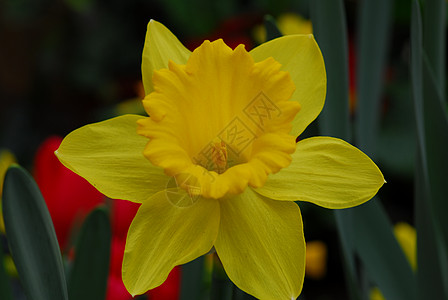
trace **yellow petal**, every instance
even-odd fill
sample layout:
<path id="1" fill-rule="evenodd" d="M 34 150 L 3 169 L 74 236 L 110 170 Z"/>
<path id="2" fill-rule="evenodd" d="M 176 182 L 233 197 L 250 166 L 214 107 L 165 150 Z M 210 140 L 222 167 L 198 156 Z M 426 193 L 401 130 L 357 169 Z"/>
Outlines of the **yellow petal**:
<path id="1" fill-rule="evenodd" d="M 274 201 L 256 194 L 249 188 L 244 193 L 235 197 L 221 200 L 221 220 L 219 233 L 215 244 L 215 248 L 230 279 L 242 290 L 260 299 L 296 299 L 301 292 L 305 269 L 305 244 L 300 209 L 295 203 L 289 202 Z"/>
<path id="2" fill-rule="evenodd" d="M 318 46 L 312 35 L 291 35 L 275 39 L 261 45 L 254 49 L 250 53 L 256 62 L 261 61 L 268 57 L 272 57 L 282 65 L 281 70 L 288 71 L 294 83 L 296 89 L 291 99 L 301 104 L 301 109 L 294 119 L 291 134 L 298 136 L 318 115 L 322 109 L 324 104 L 326 93 L 326 74 L 325 67 L 322 55 Z"/>
<path id="3" fill-rule="evenodd" d="M 86 179 L 102 193 L 111 198 L 141 202 L 153 194 L 166 187 L 169 179 L 163 172 L 161 168 L 153 166 L 143 155 L 143 151 L 148 140 L 136 133 L 137 121 L 144 117 L 136 115 L 126 115 L 101 122 L 88 125 L 75 130 L 65 137 L 59 148 L 55 153 L 60 161 L 69 169 Z"/>
<path id="4" fill-rule="evenodd" d="M 182 44 L 164 25 L 151 19 L 148 24 L 145 42 L 142 57 L 142 79 L 146 95 L 149 94 L 153 89 L 152 77 L 155 70 L 157 70 L 168 67 L 168 61 L 171 60 L 179 64 L 185 64 L 191 52 L 186 48 Z"/>
<path id="5" fill-rule="evenodd" d="M 185 201 L 181 198 L 190 197 L 181 189 L 174 192 L 167 190 L 159 192 L 143 203 L 140 207 L 129 229 L 126 244 L 122 268 L 123 281 L 128 291 L 133 295 L 141 294 L 160 285 L 164 282 L 172 268 L 178 265 L 186 263 L 210 251 L 217 236 L 220 218 L 219 206 L 217 200 L 197 198 L 192 205 L 180 207 L 172 204 Z"/>
<path id="6" fill-rule="evenodd" d="M 138 133 L 150 138 L 144 154 L 153 164 L 162 167 L 167 175 L 190 174 L 198 181 L 204 197 L 217 199 L 228 193 L 241 193 L 248 184 L 252 186 L 261 186 L 267 178 L 267 174 L 275 172 L 289 164 L 291 160 L 290 154 L 295 151 L 295 136 L 289 135 L 292 121 L 301 107 L 297 102 L 289 100 L 294 90 L 294 86 L 287 72 L 279 71 L 281 65 L 271 58 L 255 63 L 242 44 L 233 50 L 221 40 L 212 42 L 206 41 L 192 53 L 186 65 L 180 65 L 170 61 L 167 69 L 155 71 L 153 78 L 155 90 L 142 101 L 149 117 L 139 121 Z M 221 158 L 216 160 L 216 154 Z"/>
<path id="7" fill-rule="evenodd" d="M 292 155 L 293 159 L 291 165 L 276 174 L 271 175 L 264 186 L 255 190 L 260 194 L 276 200 L 299 201 L 308 201 L 323 207 L 336 209 L 352 207 L 363 203 L 372 198 L 385 182 L 382 173 L 370 158 L 358 149 L 342 140 L 328 137 L 313 137 L 298 142 L 296 152 Z"/>

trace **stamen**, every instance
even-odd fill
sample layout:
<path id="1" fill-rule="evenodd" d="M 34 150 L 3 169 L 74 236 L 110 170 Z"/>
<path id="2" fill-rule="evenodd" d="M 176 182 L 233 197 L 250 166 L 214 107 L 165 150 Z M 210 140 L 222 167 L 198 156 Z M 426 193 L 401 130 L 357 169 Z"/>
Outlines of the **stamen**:
<path id="1" fill-rule="evenodd" d="M 214 141 L 212 143 L 212 160 L 215 166 L 216 166 L 216 170 L 215 171 L 220 174 L 224 172 L 227 168 L 227 161 L 228 157 L 227 148 L 225 142 L 218 138 Z"/>

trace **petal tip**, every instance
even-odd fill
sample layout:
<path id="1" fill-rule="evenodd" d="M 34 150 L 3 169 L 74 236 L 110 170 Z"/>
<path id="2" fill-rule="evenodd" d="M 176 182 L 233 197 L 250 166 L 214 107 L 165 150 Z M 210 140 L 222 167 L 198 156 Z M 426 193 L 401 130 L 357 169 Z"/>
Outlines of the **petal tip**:
<path id="1" fill-rule="evenodd" d="M 148 27 L 151 25 L 156 25 L 157 24 L 162 25 L 162 24 L 154 19 L 151 18 L 149 22 L 148 23 Z"/>

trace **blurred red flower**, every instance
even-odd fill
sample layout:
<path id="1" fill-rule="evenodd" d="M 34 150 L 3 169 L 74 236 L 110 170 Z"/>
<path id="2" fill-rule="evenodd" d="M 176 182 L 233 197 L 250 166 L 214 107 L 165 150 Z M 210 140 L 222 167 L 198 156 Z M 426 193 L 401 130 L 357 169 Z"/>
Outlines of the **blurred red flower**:
<path id="1" fill-rule="evenodd" d="M 200 46 L 204 40 L 208 40 L 212 41 L 220 38 L 224 40 L 227 45 L 233 49 L 240 44 L 244 44 L 247 51 L 253 48 L 253 42 L 251 36 L 251 32 L 255 25 L 262 22 L 262 16 L 255 14 L 248 14 L 246 15 L 242 15 L 230 18 L 222 22 L 216 30 L 209 35 L 188 40 L 185 45 L 188 49 L 193 50 Z"/>

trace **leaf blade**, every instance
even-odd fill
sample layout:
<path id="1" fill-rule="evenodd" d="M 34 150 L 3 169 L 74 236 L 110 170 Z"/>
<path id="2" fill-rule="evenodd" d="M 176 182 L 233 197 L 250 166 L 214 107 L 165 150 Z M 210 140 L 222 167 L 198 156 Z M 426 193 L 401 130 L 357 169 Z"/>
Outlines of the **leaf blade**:
<path id="1" fill-rule="evenodd" d="M 5 178 L 3 200 L 3 209 L 6 233 L 9 243 L 11 252 L 19 274 L 24 289 L 29 299 L 38 300 L 67 300 L 68 296 L 60 251 L 52 221 L 44 200 L 36 184 L 30 175 L 22 168 L 18 166 L 13 166 L 8 169 Z"/>
<path id="2" fill-rule="evenodd" d="M 362 1 L 360 6 L 358 31 L 358 61 L 356 73 L 357 79 L 357 98 L 356 141 L 361 150 L 374 159 L 376 155 L 377 151 L 376 147 L 379 128 L 380 112 L 380 103 L 383 86 L 383 77 L 385 66 L 391 19 L 392 1 L 386 0 L 378 0 L 376 1 Z"/>
<path id="3" fill-rule="evenodd" d="M 86 300 L 105 299 L 106 293 L 109 265 L 111 238 L 111 229 L 108 215 L 104 208 L 97 208 L 91 212 L 85 221 L 81 230 L 75 253 L 75 259 L 68 283 L 68 289 L 70 300 Z"/>
<path id="4" fill-rule="evenodd" d="M 356 241 L 355 246 L 358 253 L 368 273 L 378 286 L 384 295 L 385 299 L 416 299 L 416 282 L 414 274 L 411 267 L 392 232 L 392 227 L 385 212 L 378 199 L 375 198 L 353 210 L 354 215 L 355 233 L 354 237 Z"/>
<path id="5" fill-rule="evenodd" d="M 415 216 L 417 232 L 417 262 L 418 266 L 417 279 L 417 291 L 419 299 L 436 298 L 446 298 L 448 287 L 446 269 L 448 270 L 446 252 L 447 230 L 443 231 L 443 213 L 447 208 L 442 196 L 446 193 L 446 186 L 437 180 L 438 176 L 443 176 L 447 163 L 446 152 L 448 138 L 443 136 L 447 134 L 446 115 L 442 106 L 442 101 L 435 77 L 431 73 L 429 62 L 424 60 L 422 22 L 419 1 L 414 0 L 412 4 L 411 33 L 411 70 L 412 90 L 416 123 L 418 152 L 415 175 Z M 442 236 L 445 232 L 445 240 Z"/>

